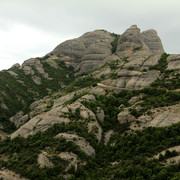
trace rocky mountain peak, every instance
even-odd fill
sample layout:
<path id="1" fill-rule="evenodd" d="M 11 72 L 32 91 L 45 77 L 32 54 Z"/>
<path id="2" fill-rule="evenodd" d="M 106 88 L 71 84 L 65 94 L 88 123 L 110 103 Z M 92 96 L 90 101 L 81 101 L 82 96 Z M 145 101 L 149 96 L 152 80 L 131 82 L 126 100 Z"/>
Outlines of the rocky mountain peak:
<path id="1" fill-rule="evenodd" d="M 120 58 L 127 58 L 132 56 L 139 57 L 144 56 L 148 56 L 154 54 L 162 54 L 164 51 L 161 41 L 157 34 L 156 30 L 151 30 L 145 31 L 141 33 L 137 25 L 133 25 L 125 31 L 122 35 L 111 33 L 105 30 L 97 30 L 90 32 L 84 34 L 78 38 L 66 41 L 57 46 L 53 51 L 48 54 L 52 57 L 49 58 L 55 57 L 66 62 L 66 64 L 72 65 L 77 69 L 81 68 L 81 72 L 100 67 L 107 62 L 110 62 Z"/>

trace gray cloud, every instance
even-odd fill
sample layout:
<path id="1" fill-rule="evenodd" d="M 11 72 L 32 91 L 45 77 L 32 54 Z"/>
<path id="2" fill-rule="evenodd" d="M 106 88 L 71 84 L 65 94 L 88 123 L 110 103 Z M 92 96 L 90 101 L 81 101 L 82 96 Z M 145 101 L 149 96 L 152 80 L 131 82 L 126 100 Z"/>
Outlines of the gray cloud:
<path id="1" fill-rule="evenodd" d="M 137 24 L 142 31 L 153 28 L 156 29 L 163 43 L 165 50 L 169 53 L 179 53 L 180 29 L 180 12 L 178 8 L 180 7 L 180 0 L 146 0 L 148 1 L 140 0 L 73 0 L 12 0 L 0 0 L 0 33 L 2 32 L 6 33 L 7 37 L 14 27 L 18 25 L 23 25 L 34 30 L 43 35 L 39 38 L 33 39 L 33 35 L 29 33 L 27 36 L 32 36 L 32 43 L 31 38 L 25 43 L 29 43 L 29 51 L 23 53 L 30 57 L 36 52 L 40 54 L 47 53 L 63 40 L 74 37 L 77 37 L 88 31 L 91 31 L 97 29 L 105 29 L 109 31 L 121 34 L 130 26 L 133 24 Z M 22 59 L 26 56 L 21 56 L 21 51 L 27 51 L 27 48 L 23 49 L 18 43 L 21 43 L 21 38 L 19 35 L 19 42 L 15 42 L 12 44 L 18 44 L 15 50 L 17 55 L 19 51 L 19 59 Z M 7 47 L 6 53 L 11 53 L 9 47 L 13 47 L 4 42 L 3 50 Z M 0 55 L 0 62 L 4 61 Z M 47 37 L 47 41 L 43 40 Z M 8 57 L 6 61 L 8 63 Z M 9 38 L 8 42 L 10 42 Z M 1 47 L 0 51 L 2 51 Z"/>

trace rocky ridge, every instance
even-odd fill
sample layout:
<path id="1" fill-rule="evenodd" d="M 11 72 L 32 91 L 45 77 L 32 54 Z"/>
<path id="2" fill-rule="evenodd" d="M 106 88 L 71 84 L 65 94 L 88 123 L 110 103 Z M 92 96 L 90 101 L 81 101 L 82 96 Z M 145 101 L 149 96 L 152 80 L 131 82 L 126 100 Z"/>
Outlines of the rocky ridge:
<path id="1" fill-rule="evenodd" d="M 77 171 L 82 166 L 86 166 L 88 159 L 83 159 L 86 155 L 90 158 L 96 157 L 99 152 L 98 146 L 104 146 L 104 148 L 115 147 L 116 143 L 115 137 L 120 133 L 120 137 L 127 133 L 132 133 L 136 130 L 140 130 L 150 127 L 165 127 L 180 122 L 180 107 L 179 100 L 169 103 L 168 98 L 175 96 L 179 98 L 178 93 L 179 89 L 177 84 L 173 90 L 168 87 L 162 87 L 162 84 L 158 84 L 154 91 L 163 95 L 165 104 L 158 104 L 157 107 L 151 105 L 148 109 L 143 109 L 149 95 L 144 88 L 153 89 L 152 84 L 160 79 L 165 79 L 169 84 L 169 80 L 179 76 L 180 55 L 170 55 L 163 59 L 164 64 L 160 69 L 162 57 L 165 53 L 160 39 L 155 30 L 149 30 L 141 33 L 139 28 L 133 25 L 118 37 L 104 30 L 98 30 L 87 33 L 78 38 L 67 41 L 59 45 L 51 52 L 42 58 L 33 58 L 26 61 L 20 66 L 16 64 L 10 69 L 5 72 L 16 82 L 24 87 L 27 86 L 29 91 L 40 96 L 40 91 L 36 92 L 32 87 L 28 87 L 25 80 L 19 78 L 22 74 L 27 77 L 38 87 L 45 87 L 44 82 L 50 85 L 44 89 L 48 92 L 41 98 L 34 98 L 28 105 L 30 110 L 26 111 L 22 109 L 13 114 L 9 119 L 10 122 L 14 123 L 17 129 L 12 133 L 8 134 L 0 132 L 1 139 L 9 136 L 12 140 L 20 137 L 29 138 L 34 136 L 40 132 L 46 133 L 50 128 L 54 128 L 58 124 L 63 125 L 66 129 L 53 136 L 54 141 L 63 141 L 74 147 L 71 151 L 64 149 L 59 152 L 51 147 L 43 148 L 37 158 L 38 166 L 42 169 L 47 167 L 51 168 L 55 167 L 54 163 L 50 159 L 55 156 L 66 162 L 65 173 L 64 178 L 68 179 L 72 175 L 71 172 Z M 68 71 L 72 70 L 74 80 L 68 84 L 53 76 L 51 72 L 59 72 L 63 70 L 68 72 L 64 75 L 62 79 L 72 79 L 72 74 Z M 86 83 L 82 80 L 88 77 L 99 79 L 98 83 L 92 83 L 83 88 L 73 84 L 79 77 L 81 85 Z M 116 114 L 112 117 L 107 112 L 106 98 L 111 98 L 110 101 L 115 101 L 113 105 Z M 121 97 L 117 103 L 115 100 L 117 98 L 113 93 L 130 92 L 124 96 L 126 103 Z M 1 100 L 1 109 L 7 110 L 9 107 L 2 98 Z M 112 43 L 116 38 L 117 44 L 115 53 L 112 53 Z M 126 130 L 121 133 L 115 128 L 119 127 L 129 126 Z M 18 96 L 18 100 L 25 104 L 23 96 Z M 59 84 L 58 90 L 53 91 L 53 85 Z M 74 126 L 79 130 L 83 129 L 86 133 L 75 131 Z M 68 91 L 71 86 L 75 87 L 72 92 Z M 2 90 L 3 97 L 6 96 L 6 91 Z M 113 125 L 106 121 L 112 119 Z M 115 116 L 116 123 L 113 122 Z M 120 105 L 116 107 L 118 102 Z M 121 162 L 118 161 L 117 165 Z M 1 128 L 3 129 L 3 123 Z"/>

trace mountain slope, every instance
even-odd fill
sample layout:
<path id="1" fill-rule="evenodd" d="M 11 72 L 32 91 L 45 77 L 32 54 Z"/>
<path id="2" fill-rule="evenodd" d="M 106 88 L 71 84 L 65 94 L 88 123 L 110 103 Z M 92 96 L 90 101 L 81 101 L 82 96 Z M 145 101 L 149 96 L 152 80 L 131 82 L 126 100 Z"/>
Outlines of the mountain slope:
<path id="1" fill-rule="evenodd" d="M 0 91 L 1 95 L 1 130 L 10 134 L 0 133 L 4 140 L 0 140 L 0 177 L 10 177 L 14 172 L 16 177 L 21 178 L 17 174 L 29 179 L 130 179 L 179 179 L 180 174 L 179 151 L 172 151 L 180 145 L 180 99 L 179 68 L 180 60 L 179 55 L 169 55 L 164 52 L 161 42 L 155 30 L 149 30 L 141 33 L 137 26 L 133 25 L 121 35 L 113 34 L 103 30 L 99 30 L 87 33 L 79 38 L 67 41 L 57 46 L 52 52 L 41 58 L 35 58 L 25 61 L 22 66 L 16 65 L 6 71 L 2 71 L 0 75 L 1 79 Z M 166 152 L 157 158 L 157 153 Z M 174 159 L 174 163 L 170 159 Z"/>

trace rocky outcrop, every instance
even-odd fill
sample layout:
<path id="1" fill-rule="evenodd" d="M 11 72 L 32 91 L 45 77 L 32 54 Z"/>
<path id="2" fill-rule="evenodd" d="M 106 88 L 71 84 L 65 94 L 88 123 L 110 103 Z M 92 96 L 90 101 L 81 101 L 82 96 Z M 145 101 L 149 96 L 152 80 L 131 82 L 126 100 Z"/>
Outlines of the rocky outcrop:
<path id="1" fill-rule="evenodd" d="M 104 119 L 105 115 L 104 110 L 99 107 L 97 109 L 96 115 L 98 119 L 102 122 L 104 121 Z"/>
<path id="2" fill-rule="evenodd" d="M 161 40 L 160 39 L 158 36 L 156 31 L 152 29 L 149 30 L 145 31 L 144 30 L 141 34 L 141 37 L 143 41 L 148 47 L 152 52 L 154 54 L 162 54 L 164 51 Z"/>
<path id="3" fill-rule="evenodd" d="M 79 159 L 77 155 L 71 152 L 62 152 L 59 154 L 58 155 L 60 158 L 65 160 L 69 162 L 69 164 L 66 168 L 65 171 L 67 172 L 73 165 L 75 169 L 75 171 L 76 171 L 78 167 L 78 165 L 82 165 L 83 164 L 81 160 Z"/>
<path id="4" fill-rule="evenodd" d="M 38 157 L 37 161 L 41 169 L 42 168 L 49 167 L 53 167 L 53 163 L 51 162 L 47 156 L 47 153 L 43 151 L 41 151 L 43 152 L 39 154 Z"/>
<path id="5" fill-rule="evenodd" d="M 16 78 L 18 77 L 18 74 L 14 73 L 16 72 L 11 71 L 7 71 L 9 74 Z"/>
<path id="6" fill-rule="evenodd" d="M 12 171 L 5 169 L 1 170 L 0 171 L 0 179 L 7 180 L 29 180 L 25 178 L 24 178 L 17 174 Z"/>
<path id="7" fill-rule="evenodd" d="M 129 111 L 129 109 L 125 109 L 119 113 L 118 116 L 118 120 L 120 124 L 126 124 L 126 123 L 134 121 L 136 118 L 132 115 L 131 114 Z"/>
<path id="8" fill-rule="evenodd" d="M 72 141 L 79 146 L 81 150 L 85 152 L 88 156 L 93 156 L 95 155 L 95 151 L 93 147 L 91 146 L 89 142 L 85 141 L 87 140 L 82 137 L 77 136 L 79 135 L 73 134 L 63 133 L 59 133 L 59 134 L 54 137 L 57 138 L 61 138 L 59 137 L 66 139 L 66 141 Z"/>
<path id="9" fill-rule="evenodd" d="M 28 114 L 24 115 L 25 114 L 21 111 L 19 112 L 15 115 L 10 118 L 10 121 L 14 122 L 17 128 L 18 127 L 19 127 L 26 123 L 29 119 L 29 118 Z"/>
<path id="10" fill-rule="evenodd" d="M 93 133 L 97 139 L 99 143 L 101 141 L 102 137 L 102 129 L 98 122 L 96 121 L 92 121 L 90 122 L 89 122 L 87 126 L 88 126 L 88 133 Z"/>
<path id="11" fill-rule="evenodd" d="M 19 65 L 21 64 L 17 63 L 12 66 L 10 67 L 13 68 L 19 68 L 21 66 Z"/>
<path id="12" fill-rule="evenodd" d="M 109 130 L 109 131 L 105 133 L 104 144 L 107 145 L 110 139 L 114 132 L 113 130 Z"/>
<path id="13" fill-rule="evenodd" d="M 172 147 L 167 149 L 163 151 L 162 151 L 153 157 L 154 158 L 159 159 L 161 153 L 164 157 L 165 155 L 167 150 L 171 152 L 176 151 L 178 155 L 177 156 L 166 159 L 165 165 L 175 164 L 179 164 L 180 162 L 180 146 L 174 146 L 176 147 Z"/>
<path id="14" fill-rule="evenodd" d="M 135 122 L 134 120 L 133 124 L 132 122 L 130 128 L 135 130 L 138 129 L 142 129 L 142 128 L 151 126 L 154 127 L 163 127 L 167 126 L 180 122 L 180 104 L 178 104 L 174 105 L 165 107 L 161 107 L 157 108 L 151 110 L 151 114 L 150 115 L 146 114 L 140 116 L 137 120 L 138 122 L 139 120 L 138 126 Z"/>
<path id="15" fill-rule="evenodd" d="M 117 51 L 118 55 L 123 58 L 129 57 L 133 55 L 137 57 L 154 54 L 161 54 L 164 52 L 162 44 L 160 39 L 158 36 L 156 31 L 154 30 L 150 30 L 140 33 L 140 29 L 135 25 L 133 25 L 123 33 L 118 42 Z"/>
<path id="16" fill-rule="evenodd" d="M 121 89 L 140 89 L 146 87 L 147 87 L 158 78 L 160 73 L 158 71 L 150 70 L 152 71 L 142 72 L 137 71 L 123 70 L 119 70 L 121 71 L 117 71 L 118 78 L 116 79 L 110 80 L 112 79 L 106 80 L 103 83 L 103 84 L 108 86 L 115 87 Z"/>
<path id="17" fill-rule="evenodd" d="M 168 61 L 168 65 L 167 69 L 171 70 L 176 69 L 180 69 L 180 55 L 179 54 L 176 54 L 168 56 L 167 61 Z"/>
<path id="18" fill-rule="evenodd" d="M 67 118 L 61 117 L 62 113 L 60 108 L 58 107 L 56 108 L 54 108 L 49 111 L 36 116 L 31 119 L 26 123 L 19 128 L 18 130 L 13 133 L 12 133 L 10 137 L 13 138 L 18 136 L 27 137 L 28 135 L 32 135 L 37 133 L 39 131 L 44 131 L 53 126 L 53 124 L 58 123 L 68 123 L 71 121 Z"/>

